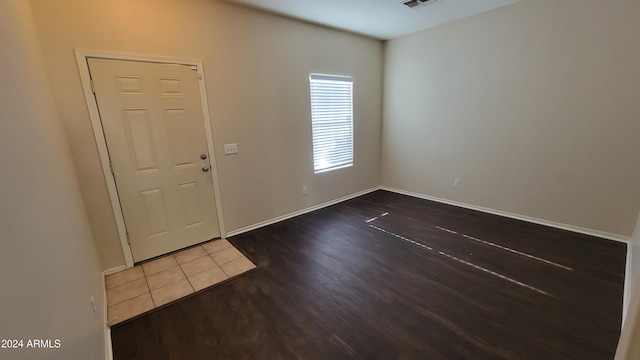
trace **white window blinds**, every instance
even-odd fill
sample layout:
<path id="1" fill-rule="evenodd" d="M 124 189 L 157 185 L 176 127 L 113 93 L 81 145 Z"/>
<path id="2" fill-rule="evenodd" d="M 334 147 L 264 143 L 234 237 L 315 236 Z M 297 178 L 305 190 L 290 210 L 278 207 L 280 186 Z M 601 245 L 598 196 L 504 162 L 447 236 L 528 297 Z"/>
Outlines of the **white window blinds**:
<path id="1" fill-rule="evenodd" d="M 313 148 L 314 169 L 316 173 L 353 165 L 353 115 L 352 96 L 353 82 L 352 78 L 339 76 L 314 74 L 310 74 L 310 84 Z"/>

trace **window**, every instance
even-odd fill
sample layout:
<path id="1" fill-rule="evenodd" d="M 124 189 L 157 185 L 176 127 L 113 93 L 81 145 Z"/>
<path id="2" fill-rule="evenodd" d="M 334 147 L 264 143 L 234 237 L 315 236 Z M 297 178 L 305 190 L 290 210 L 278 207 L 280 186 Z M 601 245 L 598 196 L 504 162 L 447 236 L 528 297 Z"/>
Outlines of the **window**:
<path id="1" fill-rule="evenodd" d="M 353 81 L 351 77 L 347 77 L 328 75 L 310 74 L 310 88 L 314 169 L 315 173 L 323 172 L 353 165 L 353 114 L 352 97 Z"/>

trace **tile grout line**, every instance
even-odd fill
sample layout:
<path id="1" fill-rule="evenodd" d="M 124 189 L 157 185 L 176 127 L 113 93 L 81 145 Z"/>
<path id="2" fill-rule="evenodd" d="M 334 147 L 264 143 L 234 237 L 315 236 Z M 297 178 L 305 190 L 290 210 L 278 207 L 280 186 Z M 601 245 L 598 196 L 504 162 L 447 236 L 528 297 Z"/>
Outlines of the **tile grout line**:
<path id="1" fill-rule="evenodd" d="M 150 297 L 153 304 L 153 309 L 157 308 L 155 301 L 151 292 L 151 290 L 148 281 L 148 276 L 142 265 L 140 265 L 143 273 L 144 275 L 145 281 L 149 290 L 149 297 Z M 172 254 L 171 256 L 173 256 Z"/>
<path id="2" fill-rule="evenodd" d="M 192 284 L 191 281 L 185 272 L 181 265 L 183 264 L 179 264 L 181 270 L 191 288 L 193 294 L 194 292 L 195 294 L 195 289 Z M 208 255 L 208 254 L 204 248 L 200 245 L 199 247 Z M 196 259 L 191 260 L 194 261 L 198 259 Z"/>
<path id="3" fill-rule="evenodd" d="M 107 305 L 108 307 L 117 305 L 127 301 L 144 294 L 143 292 L 142 294 L 135 295 L 131 297 L 123 299 L 116 303 L 111 304 L 108 302 L 109 298 L 108 294 L 107 297 Z M 139 280 L 143 278 L 137 278 L 139 279 L 132 280 L 128 282 L 113 287 L 109 289 L 105 289 L 105 291 L 114 289 L 131 283 Z M 149 289 L 148 284 L 147 285 L 147 289 Z M 145 285 L 146 283 L 146 276 L 145 279 Z M 147 293 L 150 291 L 148 291 L 144 293 Z"/>
<path id="4" fill-rule="evenodd" d="M 178 267 L 191 287 L 192 290 L 195 291 L 191 282 L 189 279 L 189 278 L 186 273 L 185 273 L 181 263 L 180 264 L 177 260 L 176 258 L 176 262 L 178 262 Z"/>

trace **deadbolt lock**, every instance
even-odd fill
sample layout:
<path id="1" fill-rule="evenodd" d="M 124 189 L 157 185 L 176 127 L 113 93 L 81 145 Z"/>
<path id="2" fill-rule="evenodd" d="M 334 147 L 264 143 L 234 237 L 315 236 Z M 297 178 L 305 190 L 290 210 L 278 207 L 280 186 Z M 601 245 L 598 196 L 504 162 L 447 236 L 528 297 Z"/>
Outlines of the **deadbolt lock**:
<path id="1" fill-rule="evenodd" d="M 206 153 L 202 153 L 200 156 L 201 159 L 204 160 L 207 158 L 207 154 Z"/>

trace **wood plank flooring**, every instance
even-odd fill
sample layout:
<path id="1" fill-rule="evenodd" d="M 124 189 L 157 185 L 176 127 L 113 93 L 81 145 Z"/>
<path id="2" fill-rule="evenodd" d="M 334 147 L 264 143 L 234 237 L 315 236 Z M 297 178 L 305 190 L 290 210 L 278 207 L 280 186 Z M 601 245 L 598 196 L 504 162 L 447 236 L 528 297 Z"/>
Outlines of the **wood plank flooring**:
<path id="1" fill-rule="evenodd" d="M 258 268 L 229 281 L 112 328 L 114 359 L 591 359 L 613 359 L 620 329 L 626 248 L 624 244 L 445 205 L 384 191 L 377 191 L 358 198 L 231 238 L 230 242 L 256 264 Z"/>

